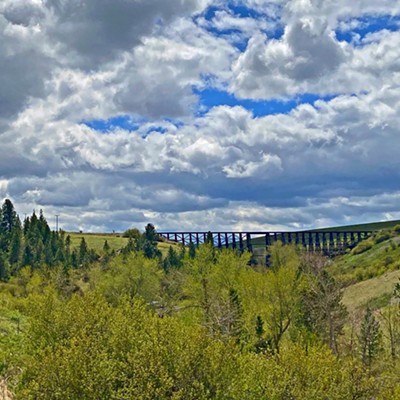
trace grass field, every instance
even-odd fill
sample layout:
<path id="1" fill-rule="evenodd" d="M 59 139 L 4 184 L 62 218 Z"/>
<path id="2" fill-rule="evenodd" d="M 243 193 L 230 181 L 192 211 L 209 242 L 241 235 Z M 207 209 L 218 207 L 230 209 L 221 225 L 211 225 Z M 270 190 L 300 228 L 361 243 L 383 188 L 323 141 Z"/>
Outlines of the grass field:
<path id="1" fill-rule="evenodd" d="M 361 282 L 357 283 L 346 288 L 343 294 L 343 303 L 351 313 L 357 312 L 359 310 L 365 309 L 366 306 L 370 306 L 373 309 L 380 308 L 386 306 L 393 292 L 394 287 L 397 282 L 399 282 L 400 276 L 400 270 L 387 272 L 383 275 Z"/>
<path id="2" fill-rule="evenodd" d="M 88 248 L 95 250 L 98 254 L 102 252 L 105 241 L 106 239 L 111 250 L 117 251 L 127 245 L 128 239 L 123 237 L 122 238 L 122 234 L 114 234 L 92 233 L 85 233 L 67 232 L 66 235 L 70 235 L 71 239 L 71 244 L 73 248 L 78 248 L 83 237 L 87 244 Z M 163 254 L 164 254 L 168 251 L 169 247 L 172 243 L 167 243 L 159 242 L 158 247 Z"/>
<path id="3" fill-rule="evenodd" d="M 127 245 L 128 239 L 116 234 L 100 234 L 84 233 L 80 233 L 68 232 L 67 235 L 70 235 L 71 239 L 71 244 L 73 248 L 78 248 L 82 238 L 84 238 L 89 248 L 94 250 L 99 254 L 102 250 L 106 239 L 110 249 L 116 251 Z"/>

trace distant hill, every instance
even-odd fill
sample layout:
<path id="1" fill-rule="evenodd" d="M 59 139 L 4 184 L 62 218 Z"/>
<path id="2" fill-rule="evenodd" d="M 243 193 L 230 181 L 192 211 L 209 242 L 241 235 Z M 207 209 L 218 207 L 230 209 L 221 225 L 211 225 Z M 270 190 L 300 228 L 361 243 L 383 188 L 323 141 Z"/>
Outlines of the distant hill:
<path id="1" fill-rule="evenodd" d="M 340 232 L 347 231 L 376 231 L 384 229 L 390 229 L 395 226 L 400 224 L 400 220 L 394 220 L 390 221 L 378 222 L 359 224 L 342 226 L 331 227 L 316 229 L 308 230 L 304 232 L 317 232 L 336 231 Z"/>

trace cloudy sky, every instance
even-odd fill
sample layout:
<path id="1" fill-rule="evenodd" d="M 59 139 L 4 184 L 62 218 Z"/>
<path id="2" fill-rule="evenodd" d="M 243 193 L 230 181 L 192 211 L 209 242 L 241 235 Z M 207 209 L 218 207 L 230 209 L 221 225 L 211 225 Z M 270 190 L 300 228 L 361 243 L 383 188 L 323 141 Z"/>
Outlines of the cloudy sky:
<path id="1" fill-rule="evenodd" d="M 65 230 L 120 231 L 133 226 L 141 228 L 150 221 L 160 230 L 250 230 L 297 229 L 400 218 L 400 0 L 4 0 L 0 0 L 0 198 L 11 197 L 20 215 L 42 208 L 53 227 L 56 213 L 60 215 L 60 226 Z"/>

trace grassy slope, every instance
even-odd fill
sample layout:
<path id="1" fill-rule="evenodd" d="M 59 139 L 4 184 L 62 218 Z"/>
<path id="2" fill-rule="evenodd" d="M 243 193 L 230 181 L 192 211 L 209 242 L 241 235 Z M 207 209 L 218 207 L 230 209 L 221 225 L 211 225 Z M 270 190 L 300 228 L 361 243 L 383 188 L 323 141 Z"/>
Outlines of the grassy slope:
<path id="1" fill-rule="evenodd" d="M 82 238 L 84 238 L 89 248 L 93 249 L 99 253 L 102 251 L 106 239 L 112 250 L 119 250 L 127 244 L 128 239 L 121 236 L 122 235 L 104 234 L 77 233 L 70 232 L 72 233 L 67 233 L 71 238 L 71 245 L 76 248 L 79 247 Z"/>
<path id="2" fill-rule="evenodd" d="M 341 281 L 348 286 L 344 289 L 343 298 L 343 302 L 351 313 L 355 314 L 359 313 L 368 306 L 373 309 L 378 309 L 384 307 L 390 302 L 395 284 L 400 280 L 400 235 L 392 231 L 386 230 L 378 233 L 371 238 L 359 244 L 359 249 L 362 248 L 364 243 L 372 245 L 363 248 L 368 249 L 357 254 L 357 247 L 347 254 L 335 260 L 330 269 L 337 280 Z M 378 238 L 385 234 L 389 233 L 391 237 L 379 243 Z"/>
<path id="3" fill-rule="evenodd" d="M 374 309 L 377 308 L 381 308 L 389 303 L 395 284 L 400 280 L 400 270 L 388 272 L 380 276 L 360 282 L 345 288 L 343 295 L 343 304 L 347 307 L 350 312 L 356 312 L 363 309 L 367 306 L 369 306 Z"/>
<path id="4" fill-rule="evenodd" d="M 330 269 L 337 279 L 346 284 L 352 283 L 352 282 L 365 280 L 382 274 L 391 270 L 395 270 L 400 269 L 400 236 L 396 236 L 379 243 L 375 244 L 369 249 L 359 254 L 355 255 L 357 248 L 345 255 L 336 259 Z M 362 241 L 359 246 L 363 245 Z"/>
<path id="5" fill-rule="evenodd" d="M 97 233 L 99 234 L 87 233 L 78 233 L 70 232 L 66 235 L 70 235 L 72 247 L 78 248 L 82 238 L 84 238 L 89 248 L 94 249 L 97 253 L 101 253 L 104 245 L 106 239 L 111 249 L 112 250 L 118 250 L 127 245 L 128 239 L 123 237 L 119 234 L 105 234 Z M 170 245 L 171 244 L 159 242 L 158 247 L 163 254 L 167 252 Z"/>
<path id="6" fill-rule="evenodd" d="M 392 220 L 394 221 L 389 221 L 369 223 L 353 225 L 335 227 L 331 227 L 312 230 L 313 232 L 336 231 L 340 232 L 349 231 L 376 231 L 384 229 L 388 229 L 392 228 L 397 225 L 400 224 L 400 220 Z"/>
<path id="7" fill-rule="evenodd" d="M 328 232 L 332 231 L 339 232 L 357 232 L 374 231 L 378 231 L 384 229 L 390 229 L 395 226 L 400 224 L 400 220 L 392 220 L 394 221 L 389 221 L 369 223 L 353 225 L 331 227 L 309 230 L 303 232 Z M 251 242 L 253 246 L 264 246 L 265 240 L 264 236 L 259 237 L 251 238 Z"/>

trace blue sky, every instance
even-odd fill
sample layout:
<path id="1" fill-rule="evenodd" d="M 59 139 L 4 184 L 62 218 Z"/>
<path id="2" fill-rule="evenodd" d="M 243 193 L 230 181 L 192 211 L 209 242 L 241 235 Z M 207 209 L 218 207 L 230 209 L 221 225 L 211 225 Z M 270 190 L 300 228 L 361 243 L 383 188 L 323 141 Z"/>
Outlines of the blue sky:
<path id="1" fill-rule="evenodd" d="M 4 0 L 0 8 L 0 133 L 4 144 L 0 150 L 0 197 L 11 197 L 21 215 L 41 207 L 50 218 L 57 214 L 63 229 L 97 231 L 121 230 L 151 222 L 160 229 L 209 230 L 262 230 L 311 228 L 400 218 L 399 164 L 397 150 L 400 146 L 400 74 L 400 7 L 391 0 L 354 2 L 340 1 L 270 0 L 201 1 L 189 0 L 83 0 L 81 8 L 59 7 L 53 2 Z"/>

